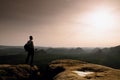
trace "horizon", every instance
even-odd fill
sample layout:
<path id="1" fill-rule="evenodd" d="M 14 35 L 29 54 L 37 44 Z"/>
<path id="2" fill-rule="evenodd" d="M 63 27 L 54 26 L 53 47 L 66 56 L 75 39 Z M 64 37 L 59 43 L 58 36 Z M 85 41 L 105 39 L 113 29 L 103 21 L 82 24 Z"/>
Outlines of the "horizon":
<path id="1" fill-rule="evenodd" d="M 102 49 L 106 48 L 110 48 L 120 46 L 120 45 L 115 45 L 117 46 L 104 47 L 84 47 L 80 46 L 74 47 L 59 47 L 55 46 L 57 47 L 47 46 L 36 46 L 34 47 L 47 48 L 69 48 L 67 49 L 72 48 L 84 48 L 82 49 L 87 48 L 92 48 L 90 49 L 98 48 Z M 23 47 L 24 49 L 24 45 L 0 45 L 0 46 L 7 47 Z"/>
<path id="2" fill-rule="evenodd" d="M 15 0 L 1 0 L 0 3 L 0 13 L 1 11 L 0 20 L 0 44 L 3 45 L 7 45 L 16 46 L 18 45 L 23 46 L 28 40 L 30 35 L 32 35 L 34 39 L 33 38 L 34 44 L 35 46 L 56 47 L 112 47 L 120 44 L 120 1 L 118 0 L 29 0 Z"/>

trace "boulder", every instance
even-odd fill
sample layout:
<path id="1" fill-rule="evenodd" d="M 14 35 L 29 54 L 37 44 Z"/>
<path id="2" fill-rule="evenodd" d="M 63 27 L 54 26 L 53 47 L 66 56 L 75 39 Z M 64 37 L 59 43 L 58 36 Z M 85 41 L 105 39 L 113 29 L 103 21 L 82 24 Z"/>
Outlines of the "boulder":
<path id="1" fill-rule="evenodd" d="M 52 61 L 49 65 L 49 70 L 51 74 L 55 74 L 52 76 L 50 77 L 54 79 L 52 80 L 120 80 L 120 70 L 111 68 L 109 67 L 104 66 L 90 63 L 85 62 L 76 60 L 65 59 L 63 60 L 58 60 Z"/>
<path id="2" fill-rule="evenodd" d="M 40 75 L 40 73 L 37 66 L 34 66 L 32 67 L 29 65 L 24 64 L 14 65 L 2 64 L 4 65 L 0 65 L 0 80 L 32 80 L 37 79 Z"/>

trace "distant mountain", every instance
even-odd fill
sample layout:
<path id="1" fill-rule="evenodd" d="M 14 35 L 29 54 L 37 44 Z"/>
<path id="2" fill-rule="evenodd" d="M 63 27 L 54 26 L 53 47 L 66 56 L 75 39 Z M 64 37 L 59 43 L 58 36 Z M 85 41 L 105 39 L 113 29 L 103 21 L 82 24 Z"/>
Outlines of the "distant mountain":
<path id="1" fill-rule="evenodd" d="M 25 50 L 21 47 L 15 47 L 11 46 L 13 47 L 9 46 L 0 46 L 0 56 L 11 55 L 21 54 L 25 53 Z"/>
<path id="2" fill-rule="evenodd" d="M 23 48 L 23 46 L 12 46 L 0 45 L 0 49 L 11 48 Z"/>
<path id="3" fill-rule="evenodd" d="M 36 51 L 35 49 L 35 63 L 38 64 L 38 62 L 43 63 L 41 64 L 46 64 L 51 61 L 57 59 L 74 59 L 81 60 L 89 62 L 103 65 L 115 68 L 119 68 L 120 70 L 120 59 L 119 61 L 120 53 L 120 46 L 114 46 L 116 47 L 106 48 L 79 48 L 81 47 L 75 48 L 50 48 L 46 47 L 48 48 L 42 47 L 35 47 Z M 23 46 L 0 46 L 0 63 L 18 63 L 22 62 L 22 64 L 25 58 L 26 58 L 27 54 L 24 49 Z M 40 62 L 43 61 L 45 62 Z M 8 60 L 9 59 L 11 60 Z M 15 61 L 17 62 L 14 62 Z"/>
<path id="4" fill-rule="evenodd" d="M 52 53 L 52 54 L 56 53 L 56 54 L 60 53 L 65 54 L 73 54 L 76 53 L 74 54 L 78 53 L 76 54 L 85 53 L 85 51 L 81 48 L 49 48 L 45 51 L 48 53 Z"/>

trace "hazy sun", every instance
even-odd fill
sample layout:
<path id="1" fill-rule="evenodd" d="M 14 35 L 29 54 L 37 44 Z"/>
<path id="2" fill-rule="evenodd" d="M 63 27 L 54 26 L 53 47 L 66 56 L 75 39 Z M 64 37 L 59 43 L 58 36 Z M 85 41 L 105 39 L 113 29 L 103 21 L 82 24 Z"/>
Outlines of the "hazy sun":
<path id="1" fill-rule="evenodd" d="M 93 12 L 90 16 L 90 24 L 94 26 L 94 28 L 101 30 L 111 29 L 109 28 L 113 27 L 114 23 L 113 15 L 110 11 L 103 9 L 99 10 L 97 10 Z"/>
<path id="2" fill-rule="evenodd" d="M 97 40 L 101 40 L 101 38 L 105 38 L 106 37 L 111 33 L 114 28 L 115 28 L 116 24 L 117 20 L 116 22 L 116 17 L 113 11 L 110 7 L 100 7 L 102 8 L 97 8 L 91 11 L 86 13 L 86 15 L 85 13 L 83 17 L 82 15 L 81 22 L 86 25 L 82 25 L 85 26 L 84 30 L 84 34 L 88 35 L 86 36 L 92 36 L 89 38 L 93 38 L 95 40 L 96 39 Z"/>

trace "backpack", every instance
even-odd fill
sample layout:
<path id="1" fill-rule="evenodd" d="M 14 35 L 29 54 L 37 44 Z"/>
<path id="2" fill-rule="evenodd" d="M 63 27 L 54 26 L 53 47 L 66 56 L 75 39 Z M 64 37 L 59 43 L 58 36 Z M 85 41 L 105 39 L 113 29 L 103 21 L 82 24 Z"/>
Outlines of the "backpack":
<path id="1" fill-rule="evenodd" d="M 25 51 L 29 51 L 30 49 L 28 44 L 26 43 L 24 46 Z"/>

